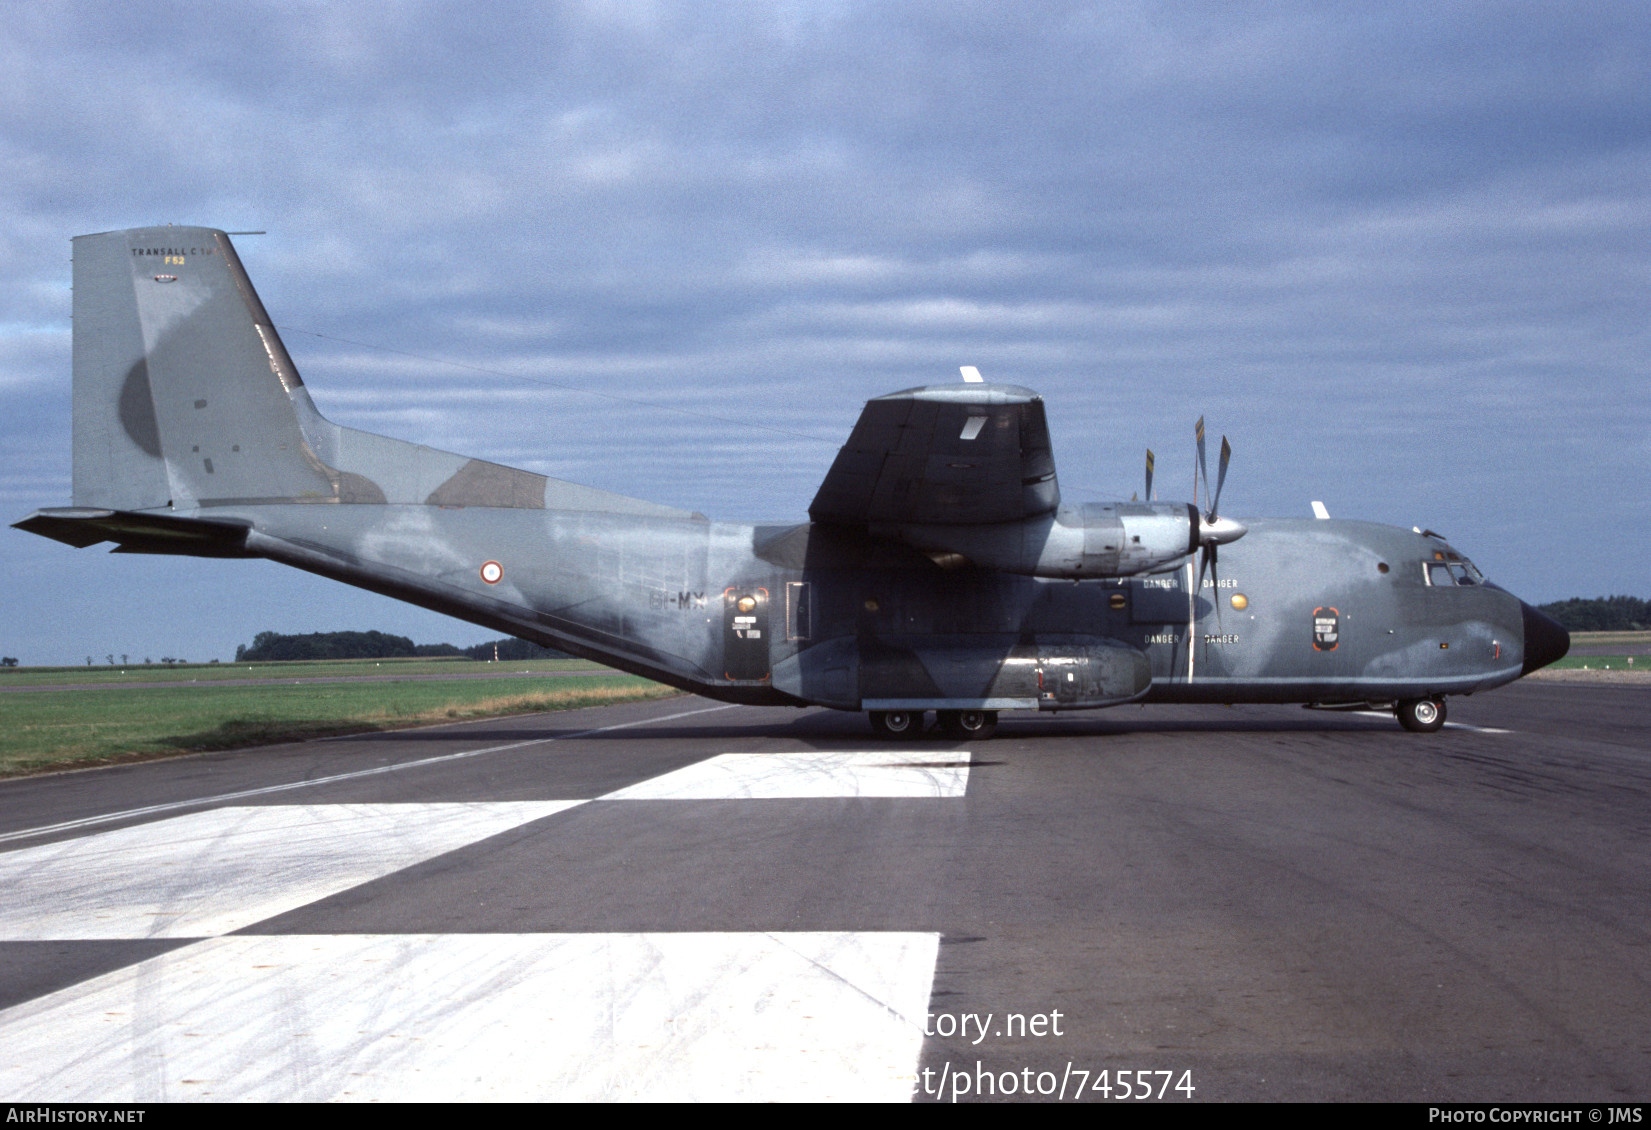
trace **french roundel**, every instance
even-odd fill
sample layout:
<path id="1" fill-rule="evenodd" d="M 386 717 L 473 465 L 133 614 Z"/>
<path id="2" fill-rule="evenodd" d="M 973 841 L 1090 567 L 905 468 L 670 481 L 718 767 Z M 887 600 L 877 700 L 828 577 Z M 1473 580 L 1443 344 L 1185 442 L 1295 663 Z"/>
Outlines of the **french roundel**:
<path id="1" fill-rule="evenodd" d="M 502 565 L 496 561 L 489 560 L 482 565 L 479 570 L 481 578 L 486 584 L 493 585 L 498 583 L 502 580 L 503 572 Z"/>

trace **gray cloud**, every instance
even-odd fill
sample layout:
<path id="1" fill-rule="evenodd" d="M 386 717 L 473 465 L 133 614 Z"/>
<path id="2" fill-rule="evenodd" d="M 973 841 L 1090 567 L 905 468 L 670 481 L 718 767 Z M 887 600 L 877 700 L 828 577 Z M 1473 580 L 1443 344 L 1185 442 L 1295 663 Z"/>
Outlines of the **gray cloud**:
<path id="1" fill-rule="evenodd" d="M 1443 528 L 1504 583 L 1533 599 L 1636 589 L 1651 416 L 1640 382 L 1646 353 L 1651 31 L 1639 5 L 921 5 L 492 5 L 129 5 L 51 4 L 17 12 L 0 33 L 0 250 L 14 269 L 0 298 L 1 498 L 21 514 L 68 498 L 68 244 L 77 233 L 168 221 L 270 230 L 237 242 L 322 409 L 345 422 L 733 518 L 799 516 L 866 396 L 954 378 L 961 362 L 1045 393 L 1066 489 L 1128 496 L 1150 443 L 1170 483 L 1188 477 L 1191 419 L 1203 412 L 1239 449 L 1227 496 L 1235 513 L 1304 513 L 1308 498 L 1326 498 L 1335 514 Z M 263 626 L 295 630 L 313 607 L 380 618 L 314 625 L 398 628 L 386 606 L 352 594 L 318 603 L 307 580 L 268 581 L 269 599 L 162 624 L 132 596 L 147 586 L 215 586 L 223 564 L 102 562 L 13 532 L 0 553 L 23 592 L 81 583 L 85 624 L 147 640 L 169 631 L 221 654 Z M 34 662 L 80 651 L 72 616 L 45 623 L 19 603 L 0 616 L 0 642 Z M 555 387 L 570 386 L 742 421 L 731 426 Z"/>

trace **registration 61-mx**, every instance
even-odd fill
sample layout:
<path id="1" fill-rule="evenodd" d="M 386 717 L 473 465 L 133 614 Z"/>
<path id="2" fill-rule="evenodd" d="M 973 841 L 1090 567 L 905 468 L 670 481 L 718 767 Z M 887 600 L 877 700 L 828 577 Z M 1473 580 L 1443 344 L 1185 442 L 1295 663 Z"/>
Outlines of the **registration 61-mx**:
<path id="1" fill-rule="evenodd" d="M 1076 1067 L 1068 1062 L 1060 1097 L 1082 1098 L 1087 1094 L 1114 1100 L 1130 1100 L 1162 1099 L 1168 1094 L 1178 1093 L 1188 1099 L 1192 1098 L 1195 1090 L 1189 1069 L 1182 1071 L 1177 1079 L 1174 1070 L 1122 1069 L 1105 1069 L 1095 1072 Z M 1066 1089 L 1069 1081 L 1073 1090 Z"/>

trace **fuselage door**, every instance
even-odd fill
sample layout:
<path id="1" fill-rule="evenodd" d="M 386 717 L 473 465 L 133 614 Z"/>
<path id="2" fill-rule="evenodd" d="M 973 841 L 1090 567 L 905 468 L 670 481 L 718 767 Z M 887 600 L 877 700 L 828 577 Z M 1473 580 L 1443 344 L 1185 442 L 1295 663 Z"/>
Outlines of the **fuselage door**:
<path id="1" fill-rule="evenodd" d="M 788 640 L 808 640 L 812 638 L 812 627 L 811 582 L 787 582 L 786 587 L 786 619 Z"/>
<path id="2" fill-rule="evenodd" d="M 769 593 L 765 587 L 729 587 L 724 593 L 724 657 L 725 677 L 734 681 L 763 681 L 770 677 L 769 641 Z"/>

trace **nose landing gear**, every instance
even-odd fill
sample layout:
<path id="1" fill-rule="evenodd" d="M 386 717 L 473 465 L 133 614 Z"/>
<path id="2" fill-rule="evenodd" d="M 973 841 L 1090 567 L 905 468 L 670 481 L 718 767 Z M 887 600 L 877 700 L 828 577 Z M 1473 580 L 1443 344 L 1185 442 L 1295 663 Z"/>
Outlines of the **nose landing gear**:
<path id="1" fill-rule="evenodd" d="M 1396 705 L 1395 712 L 1401 726 L 1411 732 L 1427 733 L 1436 732 L 1444 725 L 1446 718 L 1446 706 L 1443 698 L 1403 699 Z"/>

